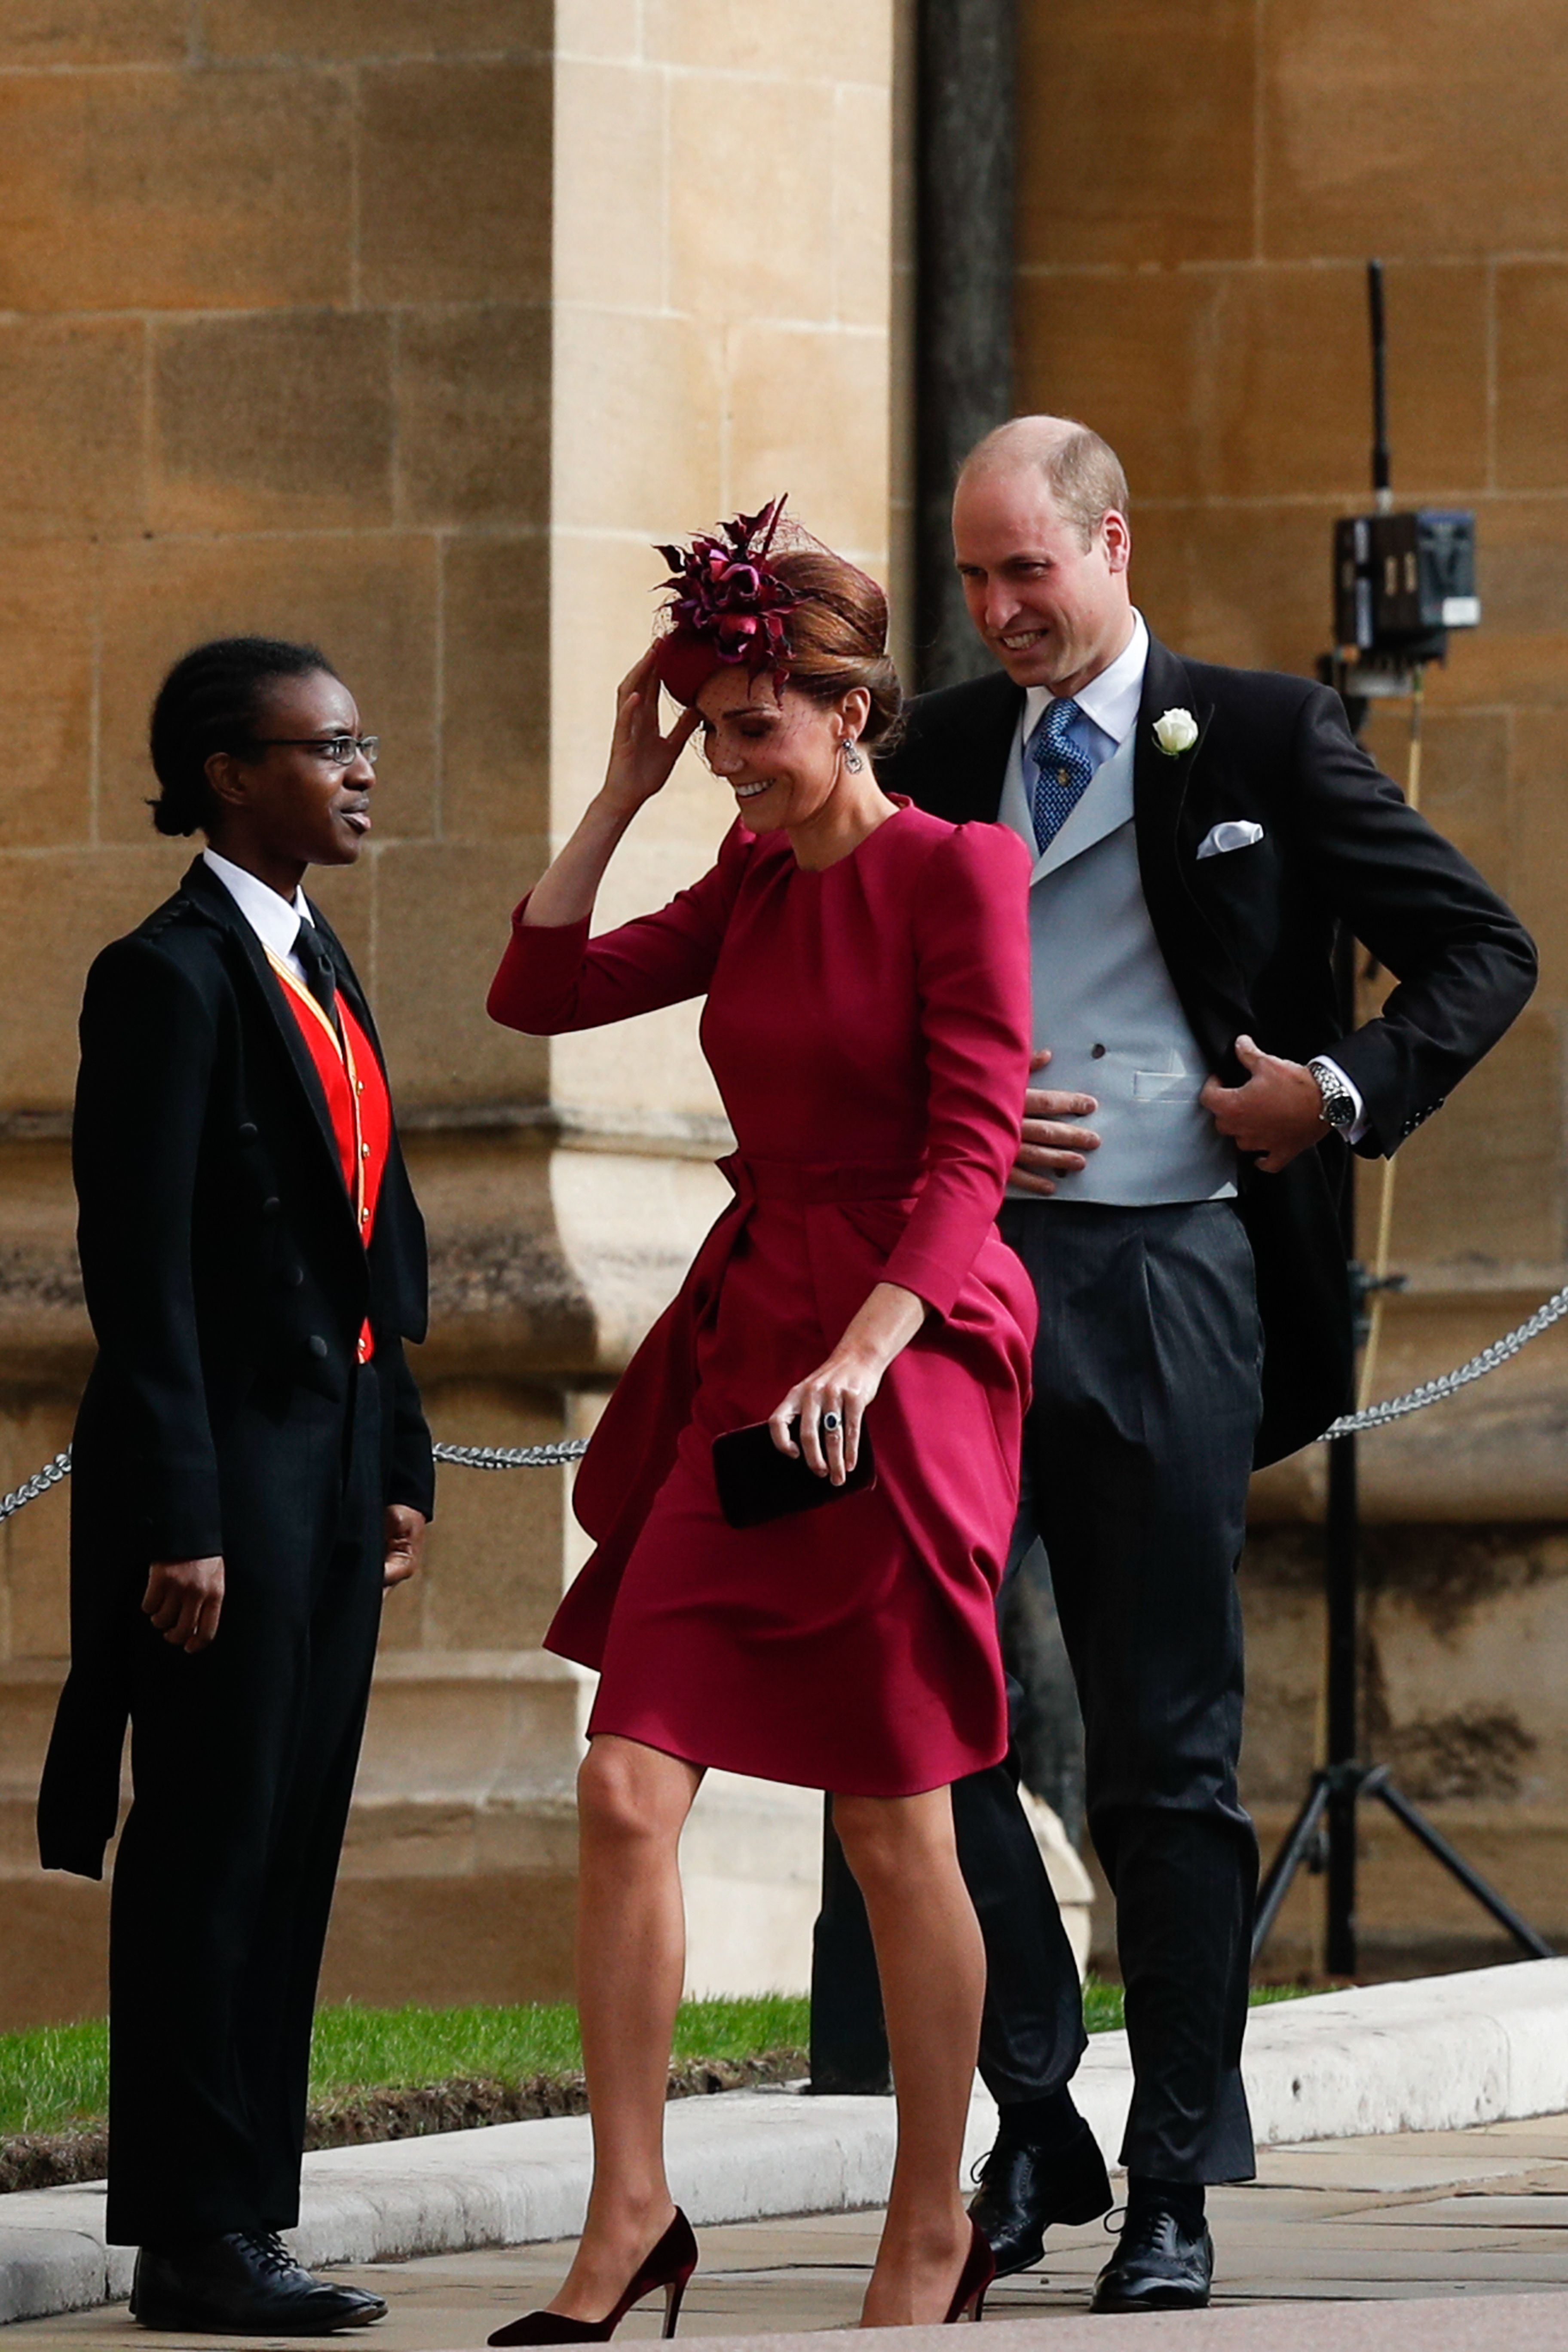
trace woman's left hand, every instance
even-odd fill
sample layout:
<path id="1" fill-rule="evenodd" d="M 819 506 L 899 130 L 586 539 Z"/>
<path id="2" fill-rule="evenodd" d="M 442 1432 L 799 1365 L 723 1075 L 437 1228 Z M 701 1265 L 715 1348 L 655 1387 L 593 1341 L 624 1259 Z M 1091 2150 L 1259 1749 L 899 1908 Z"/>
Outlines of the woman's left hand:
<path id="1" fill-rule="evenodd" d="M 792 1459 L 803 1454 L 812 1472 L 841 1486 L 858 1462 L 863 1415 L 877 1394 L 888 1367 L 920 1329 L 927 1311 L 924 1300 L 899 1285 L 882 1283 L 874 1289 L 826 1360 L 791 1389 L 769 1418 L 774 1445 Z M 799 1419 L 799 1444 L 791 1436 L 791 1423 Z"/>

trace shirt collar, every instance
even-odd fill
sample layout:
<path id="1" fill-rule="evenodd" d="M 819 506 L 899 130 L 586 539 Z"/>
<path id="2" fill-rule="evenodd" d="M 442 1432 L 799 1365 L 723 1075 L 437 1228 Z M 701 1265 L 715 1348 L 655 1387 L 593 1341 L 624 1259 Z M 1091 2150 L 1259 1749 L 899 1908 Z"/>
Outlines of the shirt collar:
<path id="1" fill-rule="evenodd" d="M 1135 726 L 1141 702 L 1150 640 L 1147 626 L 1140 612 L 1133 608 L 1133 631 L 1125 649 L 1078 693 L 1074 698 L 1086 716 L 1118 748 Z M 1027 741 L 1052 697 L 1047 688 L 1032 688 L 1026 690 L 1023 726 L 1024 740 Z"/>
<path id="2" fill-rule="evenodd" d="M 225 887 L 265 947 L 282 961 L 291 955 L 301 924 L 312 920 L 302 889 L 298 887 L 292 900 L 287 899 L 248 871 L 207 847 L 202 852 L 204 862 Z"/>

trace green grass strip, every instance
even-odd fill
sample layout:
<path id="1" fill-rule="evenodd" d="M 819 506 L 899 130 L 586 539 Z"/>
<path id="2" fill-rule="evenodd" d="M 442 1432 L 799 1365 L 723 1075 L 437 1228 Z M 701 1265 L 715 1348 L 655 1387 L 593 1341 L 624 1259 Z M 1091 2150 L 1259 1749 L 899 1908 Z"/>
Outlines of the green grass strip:
<path id="1" fill-rule="evenodd" d="M 310 2094 L 317 2100 L 374 2088 L 411 2088 L 478 2076 L 514 2084 L 538 2075 L 574 2073 L 582 2064 L 576 2011 L 570 2004 L 374 2009 L 350 2003 L 322 2008 L 315 2021 Z M 55 2134 L 102 2124 L 108 2110 L 108 2032 L 105 2020 L 0 2034 L 0 2136 Z M 806 2049 L 810 2010 L 805 1998 L 774 1996 L 684 2002 L 678 2016 L 675 2059 L 743 2059 L 783 2049 Z M 1085 1989 L 1086 2023 L 1090 2033 L 1118 2029 L 1122 2023 L 1121 1989 L 1091 1978 Z M 1303 1987 L 1266 1987 L 1253 1991 L 1254 2004 L 1296 1996 Z"/>

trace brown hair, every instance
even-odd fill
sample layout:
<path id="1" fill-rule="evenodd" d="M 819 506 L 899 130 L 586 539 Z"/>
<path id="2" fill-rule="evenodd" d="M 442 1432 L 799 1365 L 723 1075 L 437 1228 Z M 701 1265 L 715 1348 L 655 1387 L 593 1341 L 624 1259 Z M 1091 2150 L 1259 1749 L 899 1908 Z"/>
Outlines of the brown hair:
<path id="1" fill-rule="evenodd" d="M 770 567 L 801 599 L 789 610 L 787 625 L 791 650 L 786 682 L 816 702 L 830 703 L 855 688 L 868 691 L 871 706 L 862 738 L 867 748 L 886 748 L 899 721 L 903 698 L 897 670 L 887 652 L 888 606 L 883 591 L 868 574 L 823 546 L 808 545 L 781 550 L 770 556 Z"/>

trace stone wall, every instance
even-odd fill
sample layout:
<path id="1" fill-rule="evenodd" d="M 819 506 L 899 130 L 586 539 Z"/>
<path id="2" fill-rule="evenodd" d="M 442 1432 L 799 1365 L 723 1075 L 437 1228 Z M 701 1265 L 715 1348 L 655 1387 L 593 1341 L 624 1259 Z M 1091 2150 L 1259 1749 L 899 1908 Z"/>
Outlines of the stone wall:
<path id="1" fill-rule="evenodd" d="M 0 863 L 0 1482 L 10 1486 L 63 1443 L 87 1360 L 66 1153 L 75 1008 L 90 953 L 165 893 L 188 854 L 149 835 L 141 728 L 161 667 L 197 635 L 244 626 L 320 637 L 386 740 L 374 851 L 322 891 L 377 999 L 434 1244 L 437 1324 L 422 1368 L 440 1434 L 519 1443 L 583 1428 L 712 1213 L 721 1129 L 686 1009 L 603 1038 L 531 1046 L 487 1024 L 480 1006 L 509 910 L 596 782 L 614 686 L 644 640 L 658 539 L 787 489 L 808 523 L 877 568 L 907 542 L 909 298 L 907 0 L 798 0 L 786 26 L 737 0 L 16 0 L 0 22 L 0 677 L 10 723 Z M 1394 1252 L 1412 1287 L 1390 1314 L 1376 1384 L 1392 1390 L 1468 1354 L 1563 1278 L 1563 767 L 1568 178 L 1556 13 L 1542 0 L 1497 0 L 1484 41 L 1451 0 L 1416 0 L 1394 21 L 1341 0 L 1021 0 L 1020 402 L 1089 415 L 1123 448 L 1134 480 L 1138 592 L 1158 632 L 1200 656 L 1307 670 L 1327 641 L 1329 523 L 1365 501 L 1364 257 L 1388 261 L 1395 474 L 1401 498 L 1478 508 L 1485 622 L 1430 681 L 1425 803 L 1519 905 L 1543 943 L 1544 983 L 1527 1020 L 1400 1160 Z M 329 1973 L 366 1999 L 561 1991 L 565 1987 L 578 1687 L 534 1647 L 575 1549 L 560 1477 L 450 1473 L 423 1586 L 393 1601 Z M 1464 1402 L 1369 1443 L 1367 1665 L 1373 1744 L 1549 1927 L 1568 1854 L 1568 1729 L 1548 1664 L 1564 1591 L 1563 1343 L 1549 1339 Z M 63 1653 L 65 1495 L 55 1494 L 0 1535 L 0 2022 L 101 2001 L 101 1893 L 32 1868 L 30 1796 Z M 1321 1455 L 1260 1481 L 1247 1578 L 1255 1685 L 1247 1784 L 1268 1832 L 1282 1819 L 1313 1751 L 1320 1629 L 1312 1547 Z M 750 1963 L 726 1939 L 742 1912 L 770 1921 L 781 1974 L 802 1978 L 814 1832 L 807 1812 L 735 1786 L 693 1830 L 693 1916 L 716 1980 Z M 607 914 L 655 901 L 701 866 L 723 820 L 710 780 L 689 759 L 615 872 Z M 1469 1932 L 1420 1858 L 1382 1858 L 1368 1916 L 1391 1944 Z M 1279 1950 L 1302 1951 L 1310 1889 Z M 1377 739 L 1400 773 L 1397 719 Z"/>
<path id="2" fill-rule="evenodd" d="M 375 1000 L 433 1247 L 435 1325 L 420 1370 L 438 1436 L 521 1444 L 580 1429 L 688 1260 L 722 1189 L 707 1162 L 723 1136 L 688 1008 L 602 1038 L 533 1045 L 487 1023 L 481 1003 L 514 904 L 599 781 L 616 683 L 645 643 L 659 565 L 648 544 L 788 490 L 806 522 L 877 569 L 888 557 L 893 6 L 799 0 L 787 41 L 744 0 L 25 0 L 0 22 L 0 667 L 10 723 L 0 845 L 0 1475 L 7 1486 L 65 1442 L 89 1347 L 73 1259 L 67 1144 L 77 1001 L 91 953 L 165 896 L 191 852 L 150 835 L 142 727 L 161 670 L 198 637 L 245 628 L 320 640 L 384 740 L 374 848 L 321 891 Z M 371 1999 L 561 1994 L 566 1988 L 579 1683 L 535 1646 L 575 1555 L 560 1475 L 444 1472 L 427 1575 L 393 1601 L 328 1968 L 329 1990 Z M 101 1894 L 32 1867 L 30 1800 L 65 1644 L 65 1496 L 13 1519 L 0 1539 L 0 2024 L 101 2005 Z M 699 1978 L 749 1965 L 710 1887 L 730 1843 L 800 1983 L 816 1817 L 731 1787 L 692 1832 Z M 616 866 L 606 913 L 655 904 L 706 865 L 727 817 L 721 793 L 691 757 Z"/>
<path id="3" fill-rule="evenodd" d="M 1568 982 L 1563 873 L 1568 785 L 1568 141 L 1559 11 L 1543 0 L 1500 0 L 1485 16 L 1433 0 L 1390 11 L 1329 0 L 1024 0 L 1018 305 L 1020 403 L 1086 416 L 1120 447 L 1133 485 L 1136 593 L 1157 635 L 1200 657 L 1309 673 L 1330 640 L 1330 528 L 1335 515 L 1366 508 L 1370 406 L 1363 261 L 1385 259 L 1396 502 L 1472 506 L 1478 511 L 1483 622 L 1429 677 L 1423 805 L 1523 914 L 1543 949 L 1542 989 L 1516 1030 L 1398 1159 L 1393 1255 L 1411 1288 L 1389 1311 L 1374 1385 L 1384 1395 L 1447 1368 L 1500 1333 L 1564 1278 L 1564 1128 L 1561 1041 Z M 1568 1932 L 1568 1708 L 1551 1668 L 1565 1588 L 1556 1524 L 1568 1516 L 1563 1342 L 1554 1335 L 1465 1399 L 1366 1441 L 1368 1743 L 1551 1931 Z M 1300 1526 L 1321 1507 L 1321 1452 L 1259 1481 L 1246 1580 L 1254 1664 L 1247 1785 L 1268 1834 L 1301 1787 L 1314 1750 L 1321 1635 L 1316 1548 Z M 1409 1949 L 1480 1925 L 1412 1847 L 1394 1853 L 1380 1824 L 1365 1885 L 1370 1934 Z M 1373 729 L 1373 750 L 1404 780 L 1406 718 L 1391 710 Z M 1280 1956 L 1305 1951 L 1306 1897 L 1283 1926 Z M 1363 1180 L 1363 1234 L 1373 1225 L 1379 1177 Z"/>

